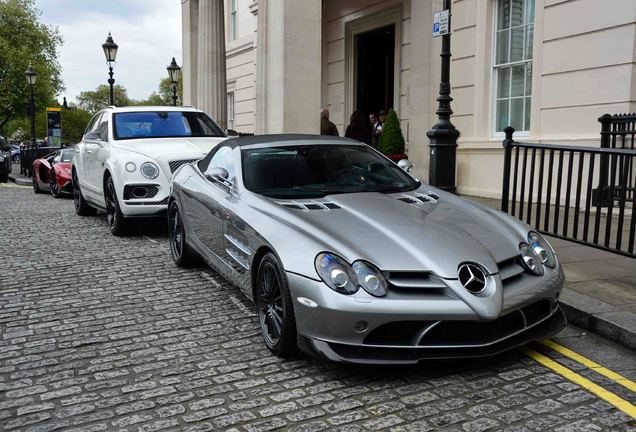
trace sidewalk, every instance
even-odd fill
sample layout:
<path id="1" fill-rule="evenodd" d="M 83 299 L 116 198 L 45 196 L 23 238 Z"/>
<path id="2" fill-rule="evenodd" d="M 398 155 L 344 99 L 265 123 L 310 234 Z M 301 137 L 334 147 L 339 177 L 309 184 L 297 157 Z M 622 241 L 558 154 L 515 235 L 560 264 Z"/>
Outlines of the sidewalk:
<path id="1" fill-rule="evenodd" d="M 636 259 L 626 257 L 553 237 L 547 237 L 557 254 L 565 272 L 566 282 L 560 300 L 569 322 L 577 326 L 598 334 L 632 349 L 636 349 Z M 500 200 L 469 196 L 463 197 L 494 208 L 500 208 Z"/>
<path id="2" fill-rule="evenodd" d="M 23 186 L 32 186 L 33 184 L 32 179 L 28 177 L 21 175 L 20 170 L 20 163 L 12 163 L 12 171 L 9 175 L 9 181 L 17 184 Z"/>

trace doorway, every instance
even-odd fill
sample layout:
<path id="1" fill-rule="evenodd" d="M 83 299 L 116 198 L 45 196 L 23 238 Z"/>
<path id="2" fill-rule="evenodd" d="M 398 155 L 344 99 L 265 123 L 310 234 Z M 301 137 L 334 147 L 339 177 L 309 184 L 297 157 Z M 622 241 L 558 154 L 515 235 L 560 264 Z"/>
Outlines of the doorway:
<path id="1" fill-rule="evenodd" d="M 383 109 L 393 108 L 394 103 L 395 69 L 395 44 L 396 30 L 395 23 L 361 33 L 355 34 L 355 68 L 356 74 L 355 78 L 356 88 L 354 108 L 367 114 L 376 113 Z"/>

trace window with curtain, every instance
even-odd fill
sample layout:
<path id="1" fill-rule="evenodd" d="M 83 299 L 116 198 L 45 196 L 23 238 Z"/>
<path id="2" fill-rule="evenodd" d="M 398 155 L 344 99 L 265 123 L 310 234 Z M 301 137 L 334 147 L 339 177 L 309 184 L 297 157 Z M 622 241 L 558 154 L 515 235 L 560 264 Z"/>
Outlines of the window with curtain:
<path id="1" fill-rule="evenodd" d="M 237 40 L 237 4 L 238 0 L 230 0 L 230 9 L 229 32 L 229 36 L 230 40 Z"/>
<path id="2" fill-rule="evenodd" d="M 495 52 L 493 56 L 494 62 L 494 122 L 495 132 L 502 132 L 509 124 L 517 131 L 530 131 L 531 111 L 532 75 L 534 8 L 535 0 L 496 0 Z"/>
<path id="3" fill-rule="evenodd" d="M 227 108 L 228 120 L 228 124 L 227 128 L 230 129 L 235 129 L 235 101 L 234 94 L 235 93 L 231 92 L 227 94 Z"/>

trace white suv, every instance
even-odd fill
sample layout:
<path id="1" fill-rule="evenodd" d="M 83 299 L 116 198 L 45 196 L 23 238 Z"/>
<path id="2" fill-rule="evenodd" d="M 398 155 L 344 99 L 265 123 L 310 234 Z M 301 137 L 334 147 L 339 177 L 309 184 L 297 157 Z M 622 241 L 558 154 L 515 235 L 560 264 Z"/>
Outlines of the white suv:
<path id="1" fill-rule="evenodd" d="M 138 107 L 109 107 L 96 114 L 89 123 L 81 141 L 76 147 L 76 154 L 72 163 L 75 209 L 77 214 L 82 216 L 95 214 L 96 210 L 105 210 L 112 235 L 126 234 L 130 218 L 166 215 L 171 175 L 182 165 L 200 159 L 219 143 L 227 138 L 223 130 L 205 113 L 197 109 L 184 107 Z"/>

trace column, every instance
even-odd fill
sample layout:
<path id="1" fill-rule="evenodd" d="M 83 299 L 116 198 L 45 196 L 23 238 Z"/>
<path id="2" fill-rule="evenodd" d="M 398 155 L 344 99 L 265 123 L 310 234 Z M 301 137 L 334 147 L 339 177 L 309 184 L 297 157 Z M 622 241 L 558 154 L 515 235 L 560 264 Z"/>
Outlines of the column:
<path id="1" fill-rule="evenodd" d="M 283 0 L 269 1 L 259 0 L 258 6 L 257 79 L 257 133 L 319 133 L 320 124 L 319 115 L 321 96 L 321 69 L 322 0 Z"/>
<path id="2" fill-rule="evenodd" d="M 182 0 L 182 44 L 183 58 L 182 63 L 183 97 L 183 105 L 189 105 L 196 106 L 197 102 L 197 93 L 196 89 L 197 83 L 197 50 L 198 28 L 198 16 L 199 0 Z"/>
<path id="3" fill-rule="evenodd" d="M 197 85 L 196 89 L 197 95 L 197 106 L 214 118 L 221 127 L 227 128 L 227 106 L 225 36 L 225 21 L 223 0 L 199 0 L 198 21 L 198 44 Z"/>

